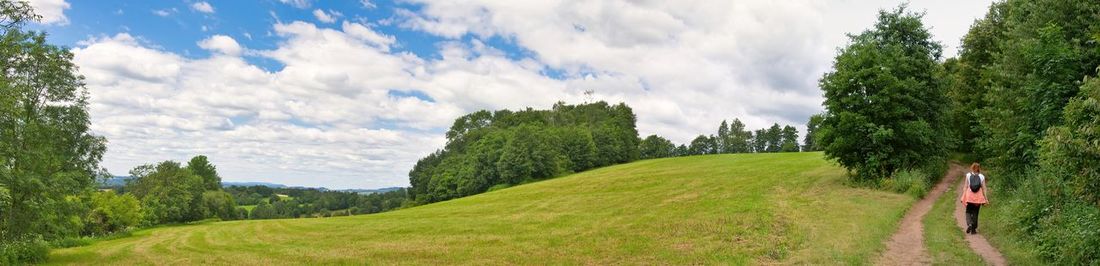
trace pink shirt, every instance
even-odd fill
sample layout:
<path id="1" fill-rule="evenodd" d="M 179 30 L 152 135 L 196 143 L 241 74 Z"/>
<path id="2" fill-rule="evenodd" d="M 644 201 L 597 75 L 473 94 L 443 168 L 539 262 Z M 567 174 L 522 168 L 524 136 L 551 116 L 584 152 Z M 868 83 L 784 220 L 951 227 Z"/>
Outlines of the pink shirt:
<path id="1" fill-rule="evenodd" d="M 969 187 L 969 181 L 971 173 L 967 173 L 964 178 L 965 182 L 963 189 L 963 193 L 960 199 L 960 202 L 965 203 L 984 204 L 988 203 L 985 193 L 986 189 L 984 175 L 979 174 L 979 176 L 982 181 L 982 188 L 977 192 L 972 192 Z"/>

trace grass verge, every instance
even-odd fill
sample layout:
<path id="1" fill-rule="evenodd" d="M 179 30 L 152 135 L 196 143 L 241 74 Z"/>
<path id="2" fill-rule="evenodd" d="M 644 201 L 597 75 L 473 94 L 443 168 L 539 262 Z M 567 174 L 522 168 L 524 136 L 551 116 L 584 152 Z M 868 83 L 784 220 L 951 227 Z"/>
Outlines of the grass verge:
<path id="1" fill-rule="evenodd" d="M 1003 194 L 991 193 L 990 205 L 984 205 L 979 213 L 979 231 L 992 245 L 1000 250 L 1008 262 L 1012 265 L 1044 265 L 1049 263 L 1040 259 L 1037 248 L 1029 243 L 1024 241 L 1012 230 L 1013 226 L 1007 221 L 1011 218 L 1004 212 L 1012 211 L 1000 203 L 1008 201 Z M 995 192 L 995 187 L 991 187 L 991 192 Z"/>
<path id="2" fill-rule="evenodd" d="M 924 232 L 924 241 L 932 258 L 933 265 L 979 265 L 983 263 L 982 259 L 971 249 L 965 239 L 964 232 L 957 225 L 954 216 L 954 211 L 958 203 L 956 190 L 954 184 L 934 203 L 932 210 L 923 218 Z"/>

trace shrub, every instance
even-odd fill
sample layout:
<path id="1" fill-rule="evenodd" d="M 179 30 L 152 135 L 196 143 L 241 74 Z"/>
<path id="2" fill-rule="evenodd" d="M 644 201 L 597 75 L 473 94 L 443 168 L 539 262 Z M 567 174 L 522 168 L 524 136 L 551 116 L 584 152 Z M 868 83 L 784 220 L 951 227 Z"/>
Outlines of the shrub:
<path id="1" fill-rule="evenodd" d="M 1010 192 L 1012 196 L 1006 203 L 1006 212 L 998 212 L 998 218 L 1010 224 L 1009 228 L 1015 228 L 1014 234 L 1034 245 L 1041 257 L 1055 264 L 1070 265 L 1077 265 L 1100 261 L 1100 240 L 1100 231 L 1095 229 L 1100 227 L 1100 208 L 1068 194 L 1071 183 L 1059 178 L 1053 177 L 1048 174 L 1038 174 L 1037 178 L 1025 179 L 1015 191 Z"/>
<path id="2" fill-rule="evenodd" d="M 927 193 L 930 181 L 926 175 L 918 171 L 902 171 L 892 176 L 894 177 L 880 180 L 878 188 L 898 193 L 904 193 L 919 198 L 923 197 Z"/>
<path id="3" fill-rule="evenodd" d="M 103 192 L 95 192 L 91 197 L 91 209 L 85 218 L 84 233 L 88 235 L 103 235 L 122 230 L 135 226 L 142 220 L 141 214 L 142 214 L 140 203 L 137 198 L 130 194 L 119 195 L 112 191 L 107 191 Z"/>
<path id="4" fill-rule="evenodd" d="M 43 240 L 39 235 L 34 237 L 26 237 L 0 243 L 0 264 L 7 265 L 18 265 L 28 263 L 40 263 L 46 261 L 49 251 L 49 244 Z"/>

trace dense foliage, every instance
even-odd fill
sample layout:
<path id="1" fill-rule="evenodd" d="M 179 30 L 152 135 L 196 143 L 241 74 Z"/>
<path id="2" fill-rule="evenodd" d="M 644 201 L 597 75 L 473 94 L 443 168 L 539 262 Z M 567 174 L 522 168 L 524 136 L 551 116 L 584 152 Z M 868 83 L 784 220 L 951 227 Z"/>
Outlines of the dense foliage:
<path id="1" fill-rule="evenodd" d="M 1100 79 L 1089 77 L 1081 88 L 1080 95 L 1069 102 L 1064 111 L 1064 124 L 1047 129 L 1039 149 L 1039 172 L 1033 179 L 1022 183 L 1017 199 L 1010 201 L 1013 212 L 1007 215 L 1019 225 L 1018 229 L 1035 239 L 1041 255 L 1058 263 L 1073 264 L 1100 260 L 1100 224 L 1100 155 L 1100 88 Z"/>
<path id="2" fill-rule="evenodd" d="M 961 145 L 960 151 L 973 153 L 994 171 L 992 182 L 1003 193 L 995 193 L 993 198 L 1004 200 L 1006 207 L 995 216 L 1015 228 L 1018 238 L 1035 246 L 1042 257 L 1056 264 L 1093 264 L 1100 259 L 1100 205 L 1100 160 L 1098 144 L 1100 84 L 1095 78 L 1100 61 L 1100 1 L 1034 0 L 1009 0 L 993 4 L 985 17 L 975 22 L 964 39 L 958 59 L 945 61 L 953 109 L 951 126 Z"/>
<path id="3" fill-rule="evenodd" d="M 195 175 L 187 168 L 181 167 L 179 163 L 171 161 L 166 161 L 153 165 L 143 165 L 131 170 L 130 175 L 135 178 L 127 184 L 127 190 L 141 200 L 147 223 L 151 224 L 178 223 L 202 220 L 205 213 L 202 207 L 202 195 L 204 191 L 204 185 L 201 177 Z"/>
<path id="4" fill-rule="evenodd" d="M 513 185 L 552 177 L 566 173 L 583 171 L 591 168 L 632 161 L 640 158 L 639 141 L 635 126 L 636 118 L 631 108 L 623 104 L 611 105 L 601 102 L 577 105 L 555 104 L 551 110 L 539 110 L 529 109 L 518 111 L 502 110 L 494 112 L 479 111 L 458 118 L 446 134 L 448 141 L 444 148 L 419 160 L 409 174 L 411 186 L 408 196 L 418 203 L 435 202 L 480 193 L 498 185 Z"/>
<path id="5" fill-rule="evenodd" d="M 401 208 L 405 203 L 407 197 L 406 189 L 402 188 L 387 192 L 364 194 L 351 192 L 328 190 L 313 188 L 272 188 L 264 186 L 251 186 L 245 187 L 231 186 L 223 189 L 236 200 L 236 204 L 243 206 L 250 205 L 256 205 L 246 217 L 250 219 L 298 218 L 366 214 L 382 212 Z"/>
<path id="6" fill-rule="evenodd" d="M 89 127 L 87 92 L 72 60 L 73 55 L 65 48 L 47 44 L 45 32 L 23 31 L 24 23 L 40 19 L 26 2 L 0 1 L 0 91 L 0 264 L 41 261 L 45 259 L 43 241 L 78 235 L 82 228 L 80 195 L 90 193 L 96 176 L 102 172 L 98 165 L 105 150 L 105 139 L 91 134 Z"/>
<path id="7" fill-rule="evenodd" d="M 827 157 L 836 160 L 843 166 L 854 171 L 856 180 L 874 180 L 893 176 L 897 171 L 915 169 L 936 162 L 941 162 L 948 150 L 948 133 L 942 125 L 946 121 L 947 101 L 940 77 L 941 67 L 938 61 L 942 47 L 931 39 L 931 35 L 921 21 L 921 14 L 908 13 L 903 6 L 893 11 L 880 11 L 876 25 L 858 35 L 850 35 L 851 43 L 842 49 L 835 60 L 834 69 L 820 80 L 820 87 L 825 93 L 826 116 L 818 129 L 818 137 Z"/>
<path id="8" fill-rule="evenodd" d="M 119 195 L 113 191 L 108 190 L 93 193 L 88 201 L 90 205 L 85 220 L 85 228 L 83 232 L 84 235 L 105 235 L 114 232 L 121 231 L 139 224 L 143 218 L 141 211 L 141 206 L 139 200 L 131 194 L 127 194 Z"/>
<path id="9" fill-rule="evenodd" d="M 641 141 L 639 149 L 641 159 L 648 159 L 672 157 L 678 155 L 677 146 L 669 140 L 657 135 L 650 135 Z"/>
<path id="10" fill-rule="evenodd" d="M 979 107 L 963 119 L 959 131 L 969 127 L 981 131 L 972 135 L 979 155 L 1003 170 L 1003 182 L 1014 185 L 1027 175 L 1027 169 L 1038 165 L 1038 141 L 1042 139 L 1047 129 L 1063 122 L 1062 112 L 1068 101 L 1077 94 L 1083 78 L 1094 74 L 1100 59 L 1100 47 L 1097 40 L 1100 27 L 1100 4 L 1094 1 L 1021 0 L 1000 2 L 992 6 L 986 17 L 976 22 L 964 40 L 957 69 L 954 75 L 957 85 L 953 94 L 960 95 L 957 104 Z M 965 100 L 980 102 L 969 103 Z"/>

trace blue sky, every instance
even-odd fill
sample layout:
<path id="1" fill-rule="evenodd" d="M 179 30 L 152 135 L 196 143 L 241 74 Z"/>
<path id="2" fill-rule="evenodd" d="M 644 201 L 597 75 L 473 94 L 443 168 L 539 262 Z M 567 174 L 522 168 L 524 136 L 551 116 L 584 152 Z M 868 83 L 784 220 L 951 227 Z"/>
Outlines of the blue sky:
<path id="1" fill-rule="evenodd" d="M 406 29 L 396 25 L 378 22 L 395 18 L 394 10 L 401 9 L 416 11 L 419 5 L 386 1 L 324 1 L 310 2 L 308 7 L 301 8 L 274 0 L 252 1 L 207 1 L 214 9 L 213 14 L 194 10 L 191 6 L 201 1 L 141 1 L 105 0 L 101 1 L 73 1 L 66 15 L 72 24 L 62 27 L 36 27 L 50 31 L 50 41 L 61 45 L 74 46 L 90 37 L 126 32 L 133 33 L 165 50 L 193 58 L 207 57 L 211 52 L 198 48 L 195 43 L 216 33 L 232 37 L 243 46 L 255 49 L 274 49 L 280 39 L 272 34 L 271 25 L 281 21 L 303 21 L 315 23 L 320 27 L 339 28 L 339 23 L 323 23 L 314 14 L 316 9 L 329 14 L 333 11 L 339 12 L 337 19 L 369 23 L 377 30 L 393 36 L 398 40 L 393 50 L 399 52 L 410 52 L 424 58 L 435 58 L 439 56 L 436 46 L 443 38 L 424 32 Z M 487 39 L 486 43 L 504 51 L 511 57 L 517 58 L 529 55 L 526 51 L 510 43 L 507 38 L 496 37 Z M 276 62 L 259 57 L 251 57 L 248 61 L 270 71 L 278 71 L 282 66 Z"/>
<path id="2" fill-rule="evenodd" d="M 274 182 L 291 185 L 337 188 L 369 188 L 408 185 L 407 173 L 416 160 L 444 145 L 443 132 L 457 116 L 482 109 L 547 108 L 556 102 L 581 103 L 590 89 L 597 100 L 628 103 L 638 115 L 638 130 L 642 135 L 657 134 L 683 144 L 699 134 L 713 134 L 720 121 L 738 118 L 753 130 L 776 123 L 803 126 L 809 116 L 822 111 L 817 79 L 830 67 L 836 49 L 846 43 L 845 33 L 862 31 L 873 23 L 877 9 L 896 7 L 901 1 L 748 1 L 640 2 L 620 0 L 566 1 L 322 1 L 300 0 L 215 1 L 115 1 L 33 0 L 44 21 L 29 27 L 48 32 L 50 42 L 71 48 L 91 96 L 92 130 L 110 141 L 102 166 L 119 176 L 135 166 L 165 160 L 183 161 L 199 153 L 210 157 L 225 180 Z M 911 10 L 925 12 L 924 20 L 936 39 L 945 45 L 945 56 L 952 56 L 971 22 L 984 14 L 990 2 L 933 0 L 911 3 Z"/>

